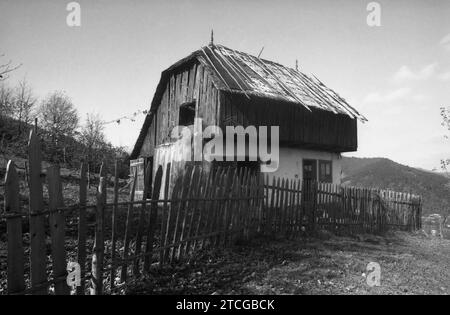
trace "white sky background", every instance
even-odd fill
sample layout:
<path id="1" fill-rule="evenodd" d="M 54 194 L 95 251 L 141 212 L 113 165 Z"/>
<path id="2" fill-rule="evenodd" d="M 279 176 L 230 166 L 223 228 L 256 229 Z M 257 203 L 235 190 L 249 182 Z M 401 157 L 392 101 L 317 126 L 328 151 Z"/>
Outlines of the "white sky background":
<path id="1" fill-rule="evenodd" d="M 297 58 L 301 71 L 314 74 L 348 101 L 369 119 L 368 123 L 359 125 L 359 152 L 347 154 L 365 157 L 387 157 L 404 164 L 430 169 L 438 167 L 441 158 L 450 157 L 450 142 L 444 139 L 439 110 L 440 106 L 450 106 L 450 0 L 390 0 L 381 1 L 381 27 L 369 27 L 366 22 L 368 1 L 356 0 L 267 1 L 263 0 L 197 1 L 157 1 L 81 0 L 81 28 L 69 28 L 66 23 L 66 5 L 71 1 L 57 0 L 0 0 L 0 52 L 23 66 L 10 77 L 11 86 L 25 76 L 40 99 L 53 90 L 66 90 L 84 119 L 87 112 L 99 113 L 106 122 L 138 111 L 148 109 L 162 70 L 209 42 L 210 30 L 214 29 L 215 41 L 229 47 L 257 55 L 264 45 L 262 57 L 293 67 Z M 142 114 L 136 122 L 124 121 L 119 125 L 111 123 L 106 130 L 108 138 L 115 145 L 133 146 L 143 122 Z"/>

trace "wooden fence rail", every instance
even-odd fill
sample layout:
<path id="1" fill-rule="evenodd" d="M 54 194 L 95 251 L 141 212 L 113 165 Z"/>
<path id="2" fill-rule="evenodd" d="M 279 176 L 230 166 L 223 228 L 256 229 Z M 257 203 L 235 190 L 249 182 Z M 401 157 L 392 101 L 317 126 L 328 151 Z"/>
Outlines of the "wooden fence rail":
<path id="1" fill-rule="evenodd" d="M 159 166 L 152 180 L 150 167 L 146 171 L 143 194 L 136 194 L 136 173 L 132 182 L 128 202 L 119 201 L 118 179 L 115 175 L 112 202 L 107 203 L 106 164 L 102 168 L 95 204 L 87 205 L 87 170 L 85 165 L 80 166 L 79 203 L 71 206 L 64 206 L 59 166 L 50 166 L 46 171 L 46 184 L 41 169 L 41 155 L 38 136 L 32 130 L 29 145 L 29 212 L 22 211 L 19 198 L 19 181 L 13 161 L 8 162 L 5 180 L 5 213 L 0 216 L 7 226 L 7 288 L 1 293 L 16 294 L 110 294 L 121 293 L 127 284 L 138 279 L 153 267 L 190 260 L 197 251 L 207 247 L 219 247 L 250 239 L 258 235 L 291 238 L 319 229 L 327 229 L 337 233 L 360 232 L 379 233 L 391 228 L 413 230 L 421 228 L 421 198 L 415 195 L 382 190 L 351 187 L 265 176 L 248 170 L 219 167 L 207 172 L 197 166 L 188 166 L 177 179 L 169 196 L 170 163 L 165 172 Z M 77 276 L 81 282 L 72 291 L 67 284 L 67 262 L 77 262 L 80 272 Z M 67 233 L 69 222 L 75 222 L 76 235 Z M 48 206 L 44 206 L 44 184 L 48 193 Z M 158 200 L 162 188 L 164 199 Z M 26 221 L 30 224 L 27 232 Z"/>

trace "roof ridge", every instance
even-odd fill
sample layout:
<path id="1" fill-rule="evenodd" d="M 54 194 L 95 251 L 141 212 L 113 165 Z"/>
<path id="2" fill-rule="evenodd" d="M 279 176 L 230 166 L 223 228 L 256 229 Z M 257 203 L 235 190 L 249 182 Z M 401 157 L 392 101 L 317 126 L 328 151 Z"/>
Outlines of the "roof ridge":
<path id="1" fill-rule="evenodd" d="M 273 64 L 287 68 L 294 70 L 296 69 L 284 65 L 279 62 L 263 58 L 258 57 L 250 53 L 248 53 L 225 46 L 221 44 L 215 44 L 209 47 L 218 46 L 241 54 L 250 56 L 265 62 Z"/>

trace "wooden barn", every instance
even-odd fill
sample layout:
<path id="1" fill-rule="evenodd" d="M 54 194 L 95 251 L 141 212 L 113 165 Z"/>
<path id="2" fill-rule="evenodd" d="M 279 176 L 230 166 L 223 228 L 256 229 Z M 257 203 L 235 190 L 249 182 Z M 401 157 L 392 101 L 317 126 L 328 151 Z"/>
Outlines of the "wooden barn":
<path id="1" fill-rule="evenodd" d="M 153 169 L 171 162 L 174 155 L 183 156 L 186 151 L 171 138 L 171 131 L 176 125 L 191 126 L 196 118 L 202 118 L 203 126 L 216 125 L 223 129 L 227 126 L 279 126 L 279 168 L 270 175 L 302 179 L 310 179 L 324 182 L 341 183 L 341 152 L 357 151 L 357 120 L 366 121 L 364 117 L 335 92 L 327 87 L 315 77 L 308 76 L 297 70 L 249 54 L 211 43 L 177 62 L 163 72 L 152 101 L 151 106 L 131 155 L 132 168 L 138 168 L 138 172 L 142 177 L 145 164 L 152 163 Z M 258 161 L 227 162 L 232 165 L 259 168 Z M 186 165 L 182 162 L 171 163 L 174 175 Z M 214 167 L 215 163 L 204 163 L 205 167 Z"/>

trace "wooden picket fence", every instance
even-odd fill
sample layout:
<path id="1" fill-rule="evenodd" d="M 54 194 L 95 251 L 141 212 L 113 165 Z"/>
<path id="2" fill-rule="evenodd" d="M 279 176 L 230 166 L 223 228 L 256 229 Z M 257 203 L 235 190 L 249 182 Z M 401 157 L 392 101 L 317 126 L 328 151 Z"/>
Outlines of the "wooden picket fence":
<path id="1" fill-rule="evenodd" d="M 268 177 L 244 168 L 214 168 L 208 172 L 195 165 L 188 166 L 176 180 L 173 189 L 169 189 L 170 163 L 165 171 L 160 166 L 150 181 L 152 170 L 147 166 L 142 197 L 136 199 L 137 173 L 132 178 L 128 201 L 119 201 L 118 177 L 114 176 L 113 199 L 107 203 L 107 184 L 106 165 L 102 166 L 95 204 L 87 204 L 87 171 L 83 164 L 80 170 L 79 203 L 71 206 L 64 206 L 62 185 L 58 166 L 50 166 L 46 171 L 46 186 L 42 178 L 40 140 L 33 130 L 30 135 L 28 164 L 29 212 L 23 211 L 19 200 L 19 180 L 13 160 L 8 163 L 5 181 L 5 213 L 0 216 L 7 224 L 7 288 L 1 293 L 16 294 L 119 294 L 153 268 L 189 260 L 201 249 L 222 247 L 259 236 L 292 238 L 322 228 L 338 232 L 382 232 L 390 228 L 412 230 L 420 228 L 421 199 L 417 196 L 380 190 L 346 187 L 336 185 Z M 73 291 L 66 283 L 68 276 L 77 271 L 79 265 L 80 284 Z M 48 193 L 48 204 L 44 205 L 44 187 Z M 29 231 L 28 235 L 23 229 L 27 222 Z M 68 269 L 68 262 L 76 262 Z M 162 189 L 164 198 L 160 199 Z"/>
<path id="2" fill-rule="evenodd" d="M 350 187 L 326 183 L 275 178 L 270 181 L 268 175 L 264 181 L 264 213 L 262 223 L 267 234 L 272 235 L 279 233 L 286 237 L 295 236 L 302 232 L 312 232 L 318 229 L 325 229 L 337 233 L 382 233 L 390 229 L 397 229 L 409 231 L 421 229 L 421 220 L 422 202 L 420 197 L 412 194 L 395 192 L 388 190 L 372 189 L 356 187 Z"/>

